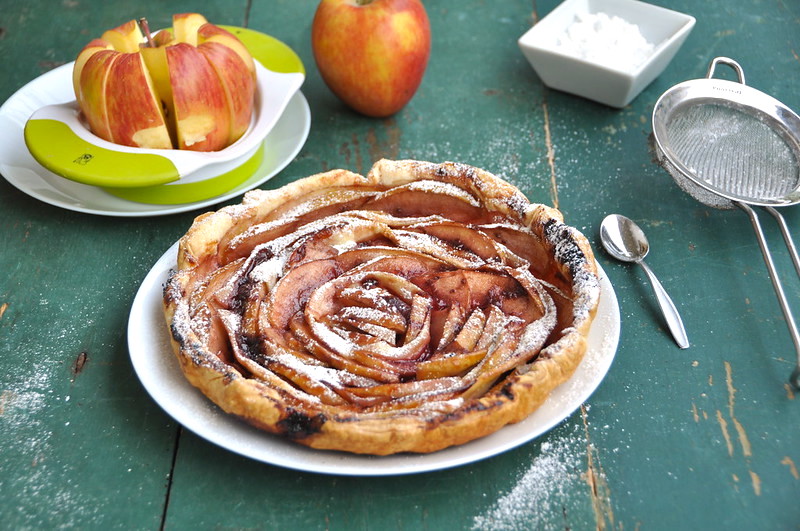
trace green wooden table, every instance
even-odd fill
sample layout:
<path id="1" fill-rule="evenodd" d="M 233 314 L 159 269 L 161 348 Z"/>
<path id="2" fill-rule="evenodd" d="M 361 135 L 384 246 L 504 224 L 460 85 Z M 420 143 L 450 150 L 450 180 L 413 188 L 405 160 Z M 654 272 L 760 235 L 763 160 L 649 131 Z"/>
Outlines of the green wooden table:
<path id="1" fill-rule="evenodd" d="M 154 28 L 169 25 L 171 12 L 198 11 L 213 22 L 248 27 L 274 36 L 296 50 L 309 72 L 302 89 L 313 114 L 310 136 L 293 163 L 262 187 L 275 188 L 304 175 L 339 167 L 364 172 L 378 157 L 460 161 L 484 168 L 512 181 L 532 200 L 560 207 L 568 222 L 588 234 L 619 298 L 623 331 L 612 368 L 594 395 L 554 429 L 529 443 L 486 460 L 446 470 L 391 477 L 352 477 L 300 472 L 255 461 L 213 445 L 173 421 L 147 394 L 134 373 L 126 342 L 127 321 L 134 295 L 153 264 L 187 228 L 198 211 L 162 216 L 127 218 L 84 214 L 44 203 L 0 179 L 0 526 L 9 529 L 79 528 L 270 529 L 794 529 L 800 528 L 800 401 L 786 382 L 794 364 L 794 350 L 749 222 L 741 212 L 710 210 L 684 194 L 655 162 L 649 148 L 650 116 L 656 99 L 675 83 L 703 76 L 710 60 L 719 54 L 737 59 L 746 70 L 749 84 L 800 109 L 800 5 L 791 0 L 655 0 L 656 4 L 694 15 L 698 24 L 667 70 L 626 108 L 614 109 L 545 88 L 518 50 L 516 39 L 558 2 L 440 0 L 426 2 L 433 33 L 433 51 L 424 81 L 410 105 L 389 120 L 367 119 L 348 111 L 322 83 L 310 49 L 310 26 L 317 2 L 290 0 L 224 2 L 4 2 L 0 10 L 0 101 L 4 101 L 29 81 L 74 58 L 85 42 L 126 20 L 146 15 Z M 676 302 L 688 330 L 692 348 L 680 351 L 667 334 L 643 272 L 611 261 L 597 242 L 599 222 L 610 212 L 620 212 L 641 223 L 653 246 L 648 261 Z M 800 316 L 800 286 L 773 222 L 764 222 L 789 299 Z M 800 230 L 800 211 L 786 210 L 789 225 Z"/>

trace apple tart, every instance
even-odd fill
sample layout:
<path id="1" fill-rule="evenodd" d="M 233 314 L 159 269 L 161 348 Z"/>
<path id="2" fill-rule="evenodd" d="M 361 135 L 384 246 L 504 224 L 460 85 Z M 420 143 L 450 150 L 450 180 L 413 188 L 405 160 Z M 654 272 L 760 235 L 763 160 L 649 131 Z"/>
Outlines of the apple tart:
<path id="1" fill-rule="evenodd" d="M 554 388 L 569 379 L 585 354 L 587 336 L 599 299 L 597 268 L 588 240 L 576 229 L 566 225 L 559 210 L 529 202 L 517 188 L 485 171 L 462 164 L 380 160 L 366 177 L 340 169 L 301 179 L 276 190 L 247 192 L 242 203 L 199 216 L 179 243 L 177 265 L 164 288 L 164 307 L 175 353 L 185 377 L 223 410 L 267 431 L 314 448 L 381 455 L 403 452 L 430 452 L 476 439 L 523 419 L 540 406 Z"/>

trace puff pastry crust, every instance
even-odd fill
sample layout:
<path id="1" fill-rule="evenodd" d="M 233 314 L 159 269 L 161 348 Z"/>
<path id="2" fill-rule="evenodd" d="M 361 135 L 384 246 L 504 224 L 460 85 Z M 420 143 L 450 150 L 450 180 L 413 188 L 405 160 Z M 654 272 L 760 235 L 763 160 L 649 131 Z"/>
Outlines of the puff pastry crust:
<path id="1" fill-rule="evenodd" d="M 584 235 L 564 223 L 560 211 L 530 201 L 515 187 L 488 172 L 464 164 L 381 160 L 364 176 L 340 169 L 301 179 L 276 190 L 247 192 L 242 203 L 198 216 L 179 244 L 177 265 L 164 288 L 164 308 L 175 354 L 187 379 L 225 411 L 267 431 L 314 448 L 381 455 L 403 452 L 430 452 L 477 439 L 523 419 L 540 406 L 554 388 L 570 378 L 586 351 L 586 339 L 599 299 L 599 282 L 593 253 Z"/>

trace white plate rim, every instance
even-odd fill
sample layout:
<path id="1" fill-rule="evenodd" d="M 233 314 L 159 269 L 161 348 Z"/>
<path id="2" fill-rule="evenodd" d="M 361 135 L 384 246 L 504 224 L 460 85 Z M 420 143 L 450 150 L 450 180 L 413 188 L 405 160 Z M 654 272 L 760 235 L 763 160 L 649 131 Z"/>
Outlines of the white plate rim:
<path id="1" fill-rule="evenodd" d="M 223 194 L 202 201 L 172 205 L 141 203 L 116 197 L 96 187 L 67 180 L 41 166 L 30 154 L 24 144 L 24 124 L 13 118 L 28 97 L 41 98 L 41 105 L 63 103 L 54 91 L 41 88 L 72 84 L 70 79 L 73 63 L 67 63 L 45 73 L 26 84 L 10 97 L 0 108 L 0 172 L 6 181 L 22 192 L 45 203 L 68 210 L 90 214 L 119 217 L 141 217 L 167 215 L 195 210 L 228 200 L 262 184 L 277 174 L 292 162 L 306 141 L 310 131 L 311 121 L 310 107 L 304 95 L 299 89 L 290 100 L 281 116 L 263 142 L 265 150 L 264 160 L 256 172 L 242 184 Z M 13 164 L 8 160 L 9 156 L 17 157 Z"/>
<path id="2" fill-rule="evenodd" d="M 571 415 L 592 395 L 605 377 L 615 357 L 620 335 L 620 317 L 618 301 L 610 281 L 599 264 L 601 294 L 597 313 L 589 334 L 587 352 L 572 378 L 554 390 L 542 406 L 520 423 L 509 425 L 484 438 L 429 454 L 407 454 L 388 456 L 367 456 L 311 449 L 261 431 L 222 411 L 184 378 L 171 349 L 169 335 L 162 308 L 162 289 L 170 271 L 176 266 L 177 241 L 161 257 L 145 277 L 132 304 L 128 325 L 128 346 L 133 368 L 145 389 L 159 406 L 176 421 L 200 437 L 232 452 L 261 462 L 299 471 L 346 476 L 388 476 L 412 474 L 446 469 L 479 461 L 505 452 L 528 442 L 547 432 Z"/>

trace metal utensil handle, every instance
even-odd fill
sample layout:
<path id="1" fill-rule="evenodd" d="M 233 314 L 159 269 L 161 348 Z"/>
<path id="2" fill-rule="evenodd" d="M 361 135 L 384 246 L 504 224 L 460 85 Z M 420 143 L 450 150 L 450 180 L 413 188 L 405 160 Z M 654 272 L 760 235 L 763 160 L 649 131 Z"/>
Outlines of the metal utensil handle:
<path id="1" fill-rule="evenodd" d="M 713 77 L 717 64 L 724 64 L 734 69 L 737 75 L 739 83 L 745 85 L 745 78 L 743 70 L 739 63 L 732 59 L 725 57 L 716 57 L 711 62 L 707 71 L 706 78 L 710 79 Z"/>
<path id="2" fill-rule="evenodd" d="M 646 273 L 655 291 L 656 297 L 671 333 L 676 342 L 681 349 L 685 349 L 689 347 L 689 341 L 681 318 L 675 305 L 662 285 L 650 268 L 644 261 L 638 261 Z"/>
<path id="3" fill-rule="evenodd" d="M 756 212 L 748 205 L 738 202 L 734 202 L 735 205 L 746 212 L 756 233 L 761 250 L 774 288 L 786 321 L 795 347 L 797 358 L 796 366 L 790 379 L 793 386 L 800 390 L 800 358 L 800 335 L 793 317 L 770 252 L 761 226 Z"/>
<path id="4" fill-rule="evenodd" d="M 771 213 L 778 223 L 783 237 L 797 273 L 800 277 L 800 256 L 798 256 L 798 252 L 790 233 L 788 226 L 782 214 L 780 214 L 776 208 L 768 206 L 764 208 L 770 213 Z"/>

